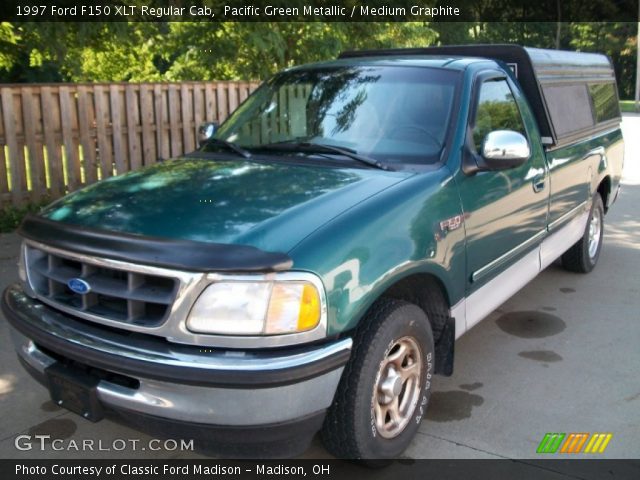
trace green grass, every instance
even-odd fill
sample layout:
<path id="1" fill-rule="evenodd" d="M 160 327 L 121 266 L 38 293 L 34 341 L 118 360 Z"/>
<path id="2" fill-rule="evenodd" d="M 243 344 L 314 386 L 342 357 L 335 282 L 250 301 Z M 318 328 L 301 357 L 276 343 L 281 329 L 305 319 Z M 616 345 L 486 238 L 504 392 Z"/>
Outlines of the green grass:
<path id="1" fill-rule="evenodd" d="M 635 105 L 635 101 L 631 100 L 623 100 L 619 102 L 620 106 L 620 110 L 623 112 L 630 113 L 636 112 Z"/>
<path id="2" fill-rule="evenodd" d="M 37 212 L 41 208 L 50 202 L 50 200 L 43 200 L 37 203 L 33 203 L 20 207 L 10 206 L 6 206 L 0 210 L 0 233 L 6 233 L 14 231 L 18 226 L 24 217 L 29 213 Z"/>

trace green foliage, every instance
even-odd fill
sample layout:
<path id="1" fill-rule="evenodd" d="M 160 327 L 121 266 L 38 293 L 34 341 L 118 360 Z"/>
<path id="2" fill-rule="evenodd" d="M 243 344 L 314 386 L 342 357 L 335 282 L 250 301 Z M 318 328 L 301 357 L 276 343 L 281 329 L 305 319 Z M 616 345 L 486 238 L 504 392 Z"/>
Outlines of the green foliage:
<path id="1" fill-rule="evenodd" d="M 399 45 L 423 45 L 433 43 L 436 38 L 435 32 L 422 23 L 339 23 L 331 24 L 315 22 L 246 22 L 211 24 L 181 22 L 171 24 L 163 56 L 170 65 L 165 74 L 167 79 L 176 80 L 220 79 L 262 79 L 277 71 L 295 64 L 331 59 L 345 49 L 390 47 Z"/>
<path id="2" fill-rule="evenodd" d="M 636 110 L 636 102 L 632 100 L 623 100 L 625 101 L 620 101 L 620 108 L 621 112 L 630 113 L 640 113 L 640 109 Z"/>
<path id="3" fill-rule="evenodd" d="M 0 233 L 5 233 L 14 231 L 18 226 L 24 217 L 29 213 L 33 213 L 39 211 L 44 206 L 49 203 L 49 200 L 44 200 L 40 202 L 29 204 L 23 207 L 7 206 L 0 210 Z"/>
<path id="4" fill-rule="evenodd" d="M 94 23 L 68 22 L 0 24 L 0 82 L 206 80 L 245 79 L 260 80 L 281 69 L 297 64 L 333 58 L 342 51 L 350 49 L 425 46 L 438 44 L 493 43 L 515 43 L 537 47 L 603 52 L 612 57 L 622 98 L 633 97 L 637 43 L 637 24 L 633 22 L 588 23 L 562 22 L 484 22 L 472 20 L 483 18 L 516 18 L 519 13 L 502 0 L 470 3 L 472 14 L 467 22 L 336 22 L 332 23 L 312 22 L 128 22 Z M 583 2 L 568 2 L 576 8 L 593 8 Z M 149 3 L 144 0 L 135 0 L 136 4 Z"/>
<path id="5" fill-rule="evenodd" d="M 292 22 L 230 22 L 226 23 L 186 22 L 114 22 L 107 23 L 28 23 L 0 25 L 0 81 L 10 82 L 57 81 L 142 81 L 167 80 L 262 79 L 283 68 L 296 64 L 333 58 L 345 49 L 430 45 L 437 40 L 436 32 L 425 23 L 405 22 L 348 23 Z"/>

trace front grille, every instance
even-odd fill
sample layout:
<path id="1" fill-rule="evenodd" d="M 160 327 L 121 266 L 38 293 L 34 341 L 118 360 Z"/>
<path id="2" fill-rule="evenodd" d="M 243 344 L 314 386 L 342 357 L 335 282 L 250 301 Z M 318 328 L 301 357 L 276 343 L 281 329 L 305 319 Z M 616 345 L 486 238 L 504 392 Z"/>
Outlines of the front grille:
<path id="1" fill-rule="evenodd" d="M 178 279 L 129 271 L 81 261 L 72 257 L 56 254 L 27 245 L 26 250 L 26 267 L 31 288 L 43 300 L 68 312 L 77 312 L 78 316 L 86 318 L 96 317 L 100 319 L 147 327 L 156 327 L 166 320 L 176 295 Z M 82 294 L 69 289 L 68 282 L 73 279 L 83 279 L 90 287 L 90 292 Z"/>

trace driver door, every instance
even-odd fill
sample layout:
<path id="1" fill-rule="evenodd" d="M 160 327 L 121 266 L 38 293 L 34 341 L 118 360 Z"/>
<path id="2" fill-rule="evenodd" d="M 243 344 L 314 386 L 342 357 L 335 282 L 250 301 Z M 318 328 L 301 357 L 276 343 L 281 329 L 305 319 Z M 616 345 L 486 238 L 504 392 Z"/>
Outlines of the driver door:
<path id="1" fill-rule="evenodd" d="M 546 232 L 549 190 L 544 155 L 535 123 L 523 98 L 518 98 L 519 92 L 507 77 L 502 74 L 481 77 L 476 85 L 475 103 L 468 126 L 467 148 L 475 155 L 479 155 L 484 138 L 489 132 L 497 130 L 511 130 L 521 133 L 528 139 L 532 156 L 521 166 L 498 171 L 483 171 L 468 175 L 461 173 L 458 181 L 465 218 L 467 271 L 467 297 L 499 275 L 508 267 L 538 246 Z M 527 113 L 524 117 L 522 111 Z"/>

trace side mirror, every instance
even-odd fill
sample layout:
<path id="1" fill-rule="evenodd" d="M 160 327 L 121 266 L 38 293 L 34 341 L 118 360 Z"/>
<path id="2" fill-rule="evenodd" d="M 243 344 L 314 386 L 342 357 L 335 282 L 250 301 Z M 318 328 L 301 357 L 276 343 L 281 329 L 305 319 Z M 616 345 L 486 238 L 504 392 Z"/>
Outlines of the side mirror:
<path id="1" fill-rule="evenodd" d="M 481 155 L 485 164 L 483 169 L 490 170 L 500 170 L 512 168 L 522 165 L 531 155 L 530 147 L 526 138 L 521 134 L 517 132 L 509 130 L 496 130 L 487 134 L 483 141 Z"/>
<path id="2" fill-rule="evenodd" d="M 219 125 L 213 122 L 205 122 L 200 125 L 198 129 L 198 139 L 199 147 L 206 143 L 210 139 L 211 139 L 217 130 Z"/>

